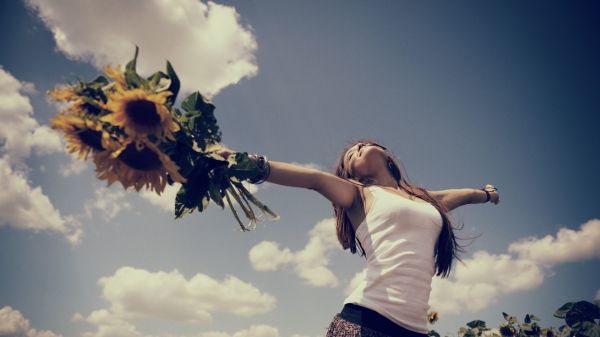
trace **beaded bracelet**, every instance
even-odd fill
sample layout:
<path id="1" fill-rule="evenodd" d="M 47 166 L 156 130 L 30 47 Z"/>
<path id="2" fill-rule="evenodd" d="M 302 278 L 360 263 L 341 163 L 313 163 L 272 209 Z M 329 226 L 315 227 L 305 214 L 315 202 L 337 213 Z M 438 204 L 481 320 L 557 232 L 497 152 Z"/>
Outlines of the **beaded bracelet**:
<path id="1" fill-rule="evenodd" d="M 254 154 L 250 156 L 255 158 L 261 174 L 260 174 L 255 177 L 251 179 L 248 179 L 249 182 L 253 184 L 260 184 L 264 182 L 269 177 L 270 173 L 270 165 L 266 156 Z"/>

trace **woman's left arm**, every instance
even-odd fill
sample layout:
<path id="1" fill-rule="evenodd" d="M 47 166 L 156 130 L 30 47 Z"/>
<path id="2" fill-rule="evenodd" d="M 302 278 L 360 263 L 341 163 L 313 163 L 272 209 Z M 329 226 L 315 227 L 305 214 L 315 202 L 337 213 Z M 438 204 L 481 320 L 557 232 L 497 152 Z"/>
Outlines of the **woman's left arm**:
<path id="1" fill-rule="evenodd" d="M 445 206 L 450 211 L 458 207 L 469 204 L 485 203 L 487 197 L 486 192 L 480 189 L 468 188 L 462 188 L 458 189 L 452 189 L 433 191 L 426 191 L 434 198 Z M 486 185 L 486 188 L 490 195 L 490 201 L 497 205 L 499 201 L 499 195 L 497 191 L 490 185 Z"/>

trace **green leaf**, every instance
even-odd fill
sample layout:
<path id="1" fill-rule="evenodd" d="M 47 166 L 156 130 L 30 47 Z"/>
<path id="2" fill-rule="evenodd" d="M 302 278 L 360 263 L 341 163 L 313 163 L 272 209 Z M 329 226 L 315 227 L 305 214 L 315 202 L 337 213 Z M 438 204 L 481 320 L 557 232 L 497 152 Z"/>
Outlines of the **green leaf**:
<path id="1" fill-rule="evenodd" d="M 223 209 L 224 207 L 223 198 L 222 198 L 220 190 L 215 184 L 211 183 L 209 189 L 210 198 Z"/>
<path id="2" fill-rule="evenodd" d="M 572 302 L 568 302 L 564 304 L 554 312 L 553 316 L 557 317 L 558 318 L 565 318 L 568 311 L 573 307 L 574 303 Z"/>
<path id="3" fill-rule="evenodd" d="M 587 322 L 583 322 L 579 330 L 579 334 L 588 337 L 600 337 L 600 326 L 592 322 L 586 321 Z"/>
<path id="4" fill-rule="evenodd" d="M 189 202 L 187 199 L 187 194 L 185 185 L 182 185 L 179 190 L 176 196 L 175 205 L 175 217 L 176 219 L 185 217 L 186 215 L 191 213 L 193 210 L 193 208 L 188 208 Z"/>
<path id="5" fill-rule="evenodd" d="M 517 322 L 516 317 L 508 314 L 504 312 L 502 313 L 505 319 L 506 320 L 507 320 L 509 324 L 515 324 Z"/>
<path id="6" fill-rule="evenodd" d="M 217 121 L 214 115 L 214 105 L 205 100 L 203 96 L 198 91 L 185 98 L 181 105 L 182 109 L 187 112 L 184 115 L 187 120 L 185 125 L 188 131 L 197 143 L 203 152 L 206 148 L 206 144 L 212 144 L 220 142 L 221 136 Z"/>
<path id="7" fill-rule="evenodd" d="M 108 84 L 110 84 L 109 83 L 108 79 L 104 76 L 100 75 L 101 76 L 95 77 L 97 78 L 90 82 L 90 85 L 93 85 L 104 86 Z"/>
<path id="8" fill-rule="evenodd" d="M 485 321 L 479 320 L 473 320 L 473 321 L 466 323 L 466 325 L 473 329 L 478 328 L 486 328 L 486 326 Z"/>
<path id="9" fill-rule="evenodd" d="M 138 74 L 136 70 L 136 66 L 139 49 L 140 48 L 136 45 L 134 58 L 127 63 L 125 70 L 125 79 L 130 89 L 131 88 L 148 88 L 148 84 L 147 80 L 142 77 Z"/>
<path id="10" fill-rule="evenodd" d="M 167 102 L 172 105 L 176 104 L 175 103 L 176 98 L 180 89 L 180 82 L 178 77 L 175 71 L 169 61 L 167 61 L 167 67 L 166 65 L 168 75 L 171 80 L 171 82 L 167 90 L 171 92 L 172 92 L 173 95 L 172 95 L 167 98 Z"/>
<path id="11" fill-rule="evenodd" d="M 594 319 L 599 318 L 600 314 L 596 305 L 587 301 L 580 301 L 576 302 L 566 314 L 565 320 L 568 325 L 574 327 L 576 323 L 580 322 L 589 321 L 594 321 Z"/>
<path id="12" fill-rule="evenodd" d="M 157 90 L 158 88 L 159 90 L 158 85 L 161 79 L 166 78 L 164 79 L 168 79 L 168 76 L 164 73 L 160 71 L 157 71 L 149 77 L 147 79 L 149 82 L 149 86 L 154 89 Z"/>
<path id="13" fill-rule="evenodd" d="M 433 337 L 440 337 L 439 333 L 438 333 L 434 330 L 429 330 L 427 335 Z"/>
<path id="14" fill-rule="evenodd" d="M 200 203 L 199 203 L 197 208 L 199 212 L 203 212 L 203 210 L 205 210 L 210 202 L 210 197 L 208 196 L 203 196 Z"/>

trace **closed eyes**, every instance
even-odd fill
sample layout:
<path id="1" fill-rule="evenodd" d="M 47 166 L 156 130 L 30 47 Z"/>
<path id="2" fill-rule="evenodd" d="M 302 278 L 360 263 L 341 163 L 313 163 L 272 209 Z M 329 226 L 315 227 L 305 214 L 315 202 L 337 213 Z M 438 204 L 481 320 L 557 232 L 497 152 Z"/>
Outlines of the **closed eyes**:
<path id="1" fill-rule="evenodd" d="M 348 155 L 347 156 L 347 160 L 349 160 L 358 152 L 364 147 L 368 145 L 375 146 L 380 148 L 384 150 L 388 150 L 385 147 L 375 143 L 358 143 L 358 149 L 356 150 L 350 150 Z M 355 146 L 356 148 L 356 145 Z"/>

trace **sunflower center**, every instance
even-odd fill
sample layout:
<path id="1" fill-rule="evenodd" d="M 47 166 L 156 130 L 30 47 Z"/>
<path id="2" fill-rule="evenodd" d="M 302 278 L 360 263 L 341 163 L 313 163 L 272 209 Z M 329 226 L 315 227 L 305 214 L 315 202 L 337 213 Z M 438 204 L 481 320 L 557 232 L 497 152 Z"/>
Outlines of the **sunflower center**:
<path id="1" fill-rule="evenodd" d="M 127 146 L 121 153 L 118 157 L 118 159 L 122 160 L 125 164 L 135 169 L 143 171 L 150 171 L 155 170 L 161 167 L 162 163 L 158 155 L 152 150 L 145 146 L 141 151 L 137 151 L 134 143 Z"/>
<path id="2" fill-rule="evenodd" d="M 102 135 L 100 131 L 86 129 L 82 131 L 77 130 L 78 132 L 78 136 L 83 143 L 97 150 L 104 150 L 104 149 L 101 144 L 101 139 Z"/>
<path id="3" fill-rule="evenodd" d="M 160 124 L 160 116 L 157 112 L 156 106 L 154 102 L 141 99 L 126 102 L 125 111 L 129 118 L 135 123 L 139 125 L 146 126 L 154 126 Z"/>

